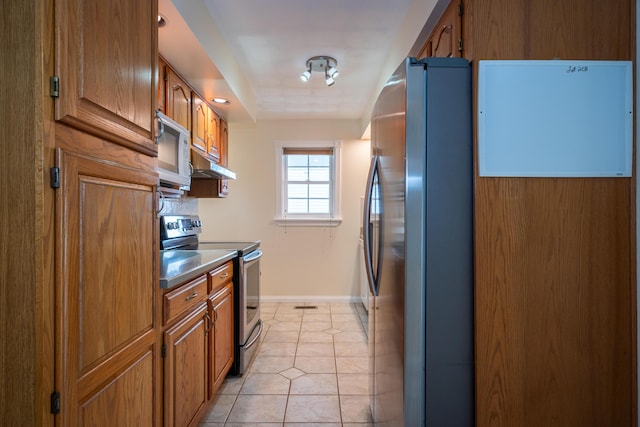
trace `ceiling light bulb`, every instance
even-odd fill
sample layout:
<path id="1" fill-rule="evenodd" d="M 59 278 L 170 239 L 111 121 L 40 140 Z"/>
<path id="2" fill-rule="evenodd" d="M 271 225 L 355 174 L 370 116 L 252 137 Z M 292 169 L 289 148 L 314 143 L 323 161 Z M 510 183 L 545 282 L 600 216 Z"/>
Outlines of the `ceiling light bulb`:
<path id="1" fill-rule="evenodd" d="M 328 75 L 333 78 L 336 79 L 334 78 L 338 77 L 339 73 L 336 67 L 331 67 L 328 71 Z"/>
<path id="2" fill-rule="evenodd" d="M 219 97 L 218 97 L 212 99 L 213 102 L 219 104 L 229 104 L 230 102 L 228 99 Z"/>
<path id="3" fill-rule="evenodd" d="M 303 72 L 300 77 L 303 82 L 307 82 L 310 78 L 311 76 L 311 72 L 308 70 L 307 70 Z"/>
<path id="4" fill-rule="evenodd" d="M 332 76 L 327 76 L 325 80 L 327 86 L 331 86 L 334 85 L 335 81 Z"/>

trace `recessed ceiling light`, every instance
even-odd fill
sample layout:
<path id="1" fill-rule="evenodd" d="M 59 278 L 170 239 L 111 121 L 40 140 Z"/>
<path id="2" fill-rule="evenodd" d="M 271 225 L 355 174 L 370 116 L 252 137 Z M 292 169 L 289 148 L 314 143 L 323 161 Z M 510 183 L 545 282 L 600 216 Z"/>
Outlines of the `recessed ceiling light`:
<path id="1" fill-rule="evenodd" d="M 230 102 L 229 100 L 224 98 L 217 97 L 212 99 L 212 102 L 219 104 L 230 104 Z"/>
<path id="2" fill-rule="evenodd" d="M 167 25 L 167 21 L 166 21 L 165 17 L 159 14 L 157 18 L 157 24 L 159 28 L 161 28 Z"/>

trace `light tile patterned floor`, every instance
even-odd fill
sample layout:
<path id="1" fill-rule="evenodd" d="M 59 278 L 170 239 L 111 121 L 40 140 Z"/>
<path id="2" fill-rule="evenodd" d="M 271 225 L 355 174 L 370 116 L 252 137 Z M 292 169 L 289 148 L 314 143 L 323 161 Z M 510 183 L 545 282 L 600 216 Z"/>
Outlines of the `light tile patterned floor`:
<path id="1" fill-rule="evenodd" d="M 361 304 L 339 303 L 270 303 L 261 304 L 261 317 L 266 327 L 258 352 L 248 371 L 241 377 L 228 377 L 222 387 L 212 406 L 203 418 L 200 427 L 282 426 L 287 427 L 365 427 L 372 426 L 369 407 L 368 384 L 368 354 L 366 330 L 367 315 Z M 307 305 L 317 307 L 301 309 L 294 307 Z"/>

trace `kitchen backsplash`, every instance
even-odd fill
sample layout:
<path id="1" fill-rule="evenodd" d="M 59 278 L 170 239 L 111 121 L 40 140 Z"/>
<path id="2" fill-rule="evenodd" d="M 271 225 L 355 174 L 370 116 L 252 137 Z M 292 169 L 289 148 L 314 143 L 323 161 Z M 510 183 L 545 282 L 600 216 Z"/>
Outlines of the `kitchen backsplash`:
<path id="1" fill-rule="evenodd" d="M 175 214 L 190 215 L 198 215 L 198 198 L 185 197 L 187 198 L 173 199 L 164 199 L 164 207 L 159 214 L 163 215 Z"/>

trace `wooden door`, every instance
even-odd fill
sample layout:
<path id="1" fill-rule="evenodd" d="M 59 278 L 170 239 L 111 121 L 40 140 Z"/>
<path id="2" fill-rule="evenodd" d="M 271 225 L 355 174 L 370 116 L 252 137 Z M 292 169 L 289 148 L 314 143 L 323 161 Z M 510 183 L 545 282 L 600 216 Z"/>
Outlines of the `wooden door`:
<path id="1" fill-rule="evenodd" d="M 157 28 L 157 0 L 130 1 L 126 0 L 98 1 L 94 0 L 56 0 L 55 19 L 57 42 L 56 74 L 59 79 L 59 95 L 56 99 L 55 119 L 72 126 L 150 155 L 155 155 L 157 148 L 153 140 L 154 109 L 156 104 Z"/>
<path id="2" fill-rule="evenodd" d="M 559 178 L 481 177 L 476 174 L 474 204 L 475 214 L 476 426 L 633 426 L 637 424 L 636 285 L 636 178 Z M 604 2 L 593 0 L 573 0 L 556 2 L 519 0 L 465 0 L 465 42 L 469 44 L 468 57 L 475 63 L 480 60 L 512 59 L 535 60 L 558 58 L 578 58 L 586 60 L 635 60 L 635 1 Z M 476 68 L 473 87 L 479 87 Z"/>
<path id="3" fill-rule="evenodd" d="M 191 129 L 191 91 L 186 82 L 179 77 L 172 69 L 167 68 L 167 86 L 166 90 L 167 94 L 167 115 L 175 121 L 187 129 Z"/>
<path id="4" fill-rule="evenodd" d="M 220 163 L 220 145 L 219 124 L 220 118 L 214 110 L 207 106 L 208 120 L 207 127 L 208 139 L 207 152 L 213 159 L 216 163 Z"/>
<path id="5" fill-rule="evenodd" d="M 158 397 L 160 352 L 156 332 L 160 325 L 154 311 L 159 290 L 156 274 L 157 249 L 154 244 L 157 228 L 155 213 L 155 185 L 158 177 L 139 170 L 58 149 L 58 159 L 62 186 L 57 190 L 56 215 L 57 220 L 56 353 L 56 389 L 60 392 L 62 405 L 58 425 L 93 425 L 97 426 L 138 425 L 142 420 L 149 425 L 159 425 Z"/>
<path id="6" fill-rule="evenodd" d="M 165 405 L 165 427 L 180 427 L 194 425 L 207 403 L 207 358 L 208 352 L 207 343 L 208 335 L 207 306 L 204 302 L 188 316 L 164 333 L 164 343 L 166 350 L 164 377 Z"/>
<path id="7" fill-rule="evenodd" d="M 211 367 L 209 377 L 209 398 L 212 398 L 220 387 L 230 369 L 234 359 L 234 325 L 233 294 L 233 283 L 228 283 L 225 287 L 210 299 L 211 312 L 211 316 L 213 324 L 213 332 L 210 337 L 211 355 L 210 359 Z"/>
<path id="8" fill-rule="evenodd" d="M 192 92 L 192 105 L 193 109 L 192 118 L 193 122 L 192 127 L 192 146 L 200 149 L 203 153 L 207 153 L 208 135 L 208 131 L 207 127 L 208 123 L 208 111 L 209 109 L 206 103 L 196 94 Z"/>

